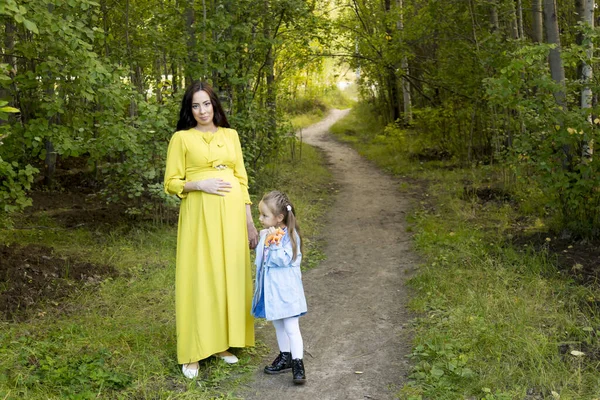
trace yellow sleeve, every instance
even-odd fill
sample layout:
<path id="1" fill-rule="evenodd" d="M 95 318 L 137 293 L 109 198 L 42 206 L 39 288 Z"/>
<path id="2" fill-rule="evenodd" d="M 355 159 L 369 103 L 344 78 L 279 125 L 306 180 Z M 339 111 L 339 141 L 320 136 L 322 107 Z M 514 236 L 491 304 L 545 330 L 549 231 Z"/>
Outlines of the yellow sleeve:
<path id="1" fill-rule="evenodd" d="M 170 140 L 167 152 L 166 166 L 164 180 L 164 184 L 165 192 L 172 195 L 176 195 L 181 198 L 185 198 L 188 194 L 183 192 L 184 186 L 186 182 L 186 170 L 185 166 L 187 149 L 180 133 L 176 132 Z"/>
<path id="2" fill-rule="evenodd" d="M 250 198 L 248 190 L 248 180 L 247 173 L 245 167 L 241 145 L 237 131 L 231 130 L 235 147 L 235 158 L 234 175 L 238 180 L 240 184 L 242 192 L 242 196 L 245 204 L 252 204 Z"/>

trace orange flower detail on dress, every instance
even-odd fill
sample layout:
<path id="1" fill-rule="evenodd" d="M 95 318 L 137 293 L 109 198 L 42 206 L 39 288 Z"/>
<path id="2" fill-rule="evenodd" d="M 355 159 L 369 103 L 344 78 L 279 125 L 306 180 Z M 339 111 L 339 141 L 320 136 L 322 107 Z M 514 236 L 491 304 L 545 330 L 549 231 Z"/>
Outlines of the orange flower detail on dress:
<path id="1" fill-rule="evenodd" d="M 280 244 L 281 238 L 284 236 L 285 232 L 282 228 L 277 228 L 274 233 L 269 234 L 266 238 L 265 242 L 265 246 L 268 247 L 272 244 Z"/>

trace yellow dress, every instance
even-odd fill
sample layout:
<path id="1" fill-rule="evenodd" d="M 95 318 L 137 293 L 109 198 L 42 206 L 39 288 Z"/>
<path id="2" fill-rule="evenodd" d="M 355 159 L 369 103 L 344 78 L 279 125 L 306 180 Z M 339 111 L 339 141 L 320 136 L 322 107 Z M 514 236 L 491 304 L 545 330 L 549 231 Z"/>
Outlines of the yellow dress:
<path id="1" fill-rule="evenodd" d="M 250 204 L 248 181 L 238 134 L 234 129 L 220 128 L 214 133 L 201 132 L 193 128 L 186 131 L 178 131 L 171 138 L 168 149 L 164 184 L 167 193 L 177 195 L 182 199 L 179 213 L 176 271 L 176 305 L 177 357 L 180 364 L 195 362 L 232 347 L 254 346 L 254 327 L 251 315 L 252 287 L 246 220 L 245 204 Z M 231 191 L 222 196 L 196 191 L 182 193 L 185 182 L 219 177 L 232 184 Z"/>

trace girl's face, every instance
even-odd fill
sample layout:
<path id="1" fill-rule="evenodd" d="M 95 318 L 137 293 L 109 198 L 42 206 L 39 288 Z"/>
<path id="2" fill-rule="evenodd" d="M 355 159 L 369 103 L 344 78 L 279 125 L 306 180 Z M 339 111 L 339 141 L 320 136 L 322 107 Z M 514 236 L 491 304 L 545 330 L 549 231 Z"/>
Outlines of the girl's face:
<path id="1" fill-rule="evenodd" d="M 258 206 L 260 214 L 259 219 L 264 228 L 276 227 L 280 225 L 284 218 L 283 214 L 274 215 L 270 208 L 266 206 L 266 204 L 261 201 Z"/>
<path id="2" fill-rule="evenodd" d="M 192 113 L 194 117 L 197 122 L 197 128 L 204 130 L 211 131 L 217 129 L 213 121 L 214 113 L 212 103 L 209 96 L 207 92 L 202 90 L 194 93 L 192 100 Z"/>

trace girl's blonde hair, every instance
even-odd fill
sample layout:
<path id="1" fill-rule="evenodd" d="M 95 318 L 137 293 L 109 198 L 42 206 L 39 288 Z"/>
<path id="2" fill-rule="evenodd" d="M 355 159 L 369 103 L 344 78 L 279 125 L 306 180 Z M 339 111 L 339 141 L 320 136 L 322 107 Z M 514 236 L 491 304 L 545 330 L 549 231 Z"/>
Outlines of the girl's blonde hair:
<path id="1" fill-rule="evenodd" d="M 285 193 L 278 191 L 271 191 L 263 196 L 261 202 L 266 205 L 273 214 L 276 215 L 282 214 L 284 217 L 283 222 L 287 227 L 289 237 L 292 245 L 293 253 L 293 260 L 295 260 L 298 254 L 298 248 L 302 253 L 303 249 L 299 225 L 296 218 L 295 209 L 288 197 Z M 299 244 L 296 235 L 301 239 Z"/>

